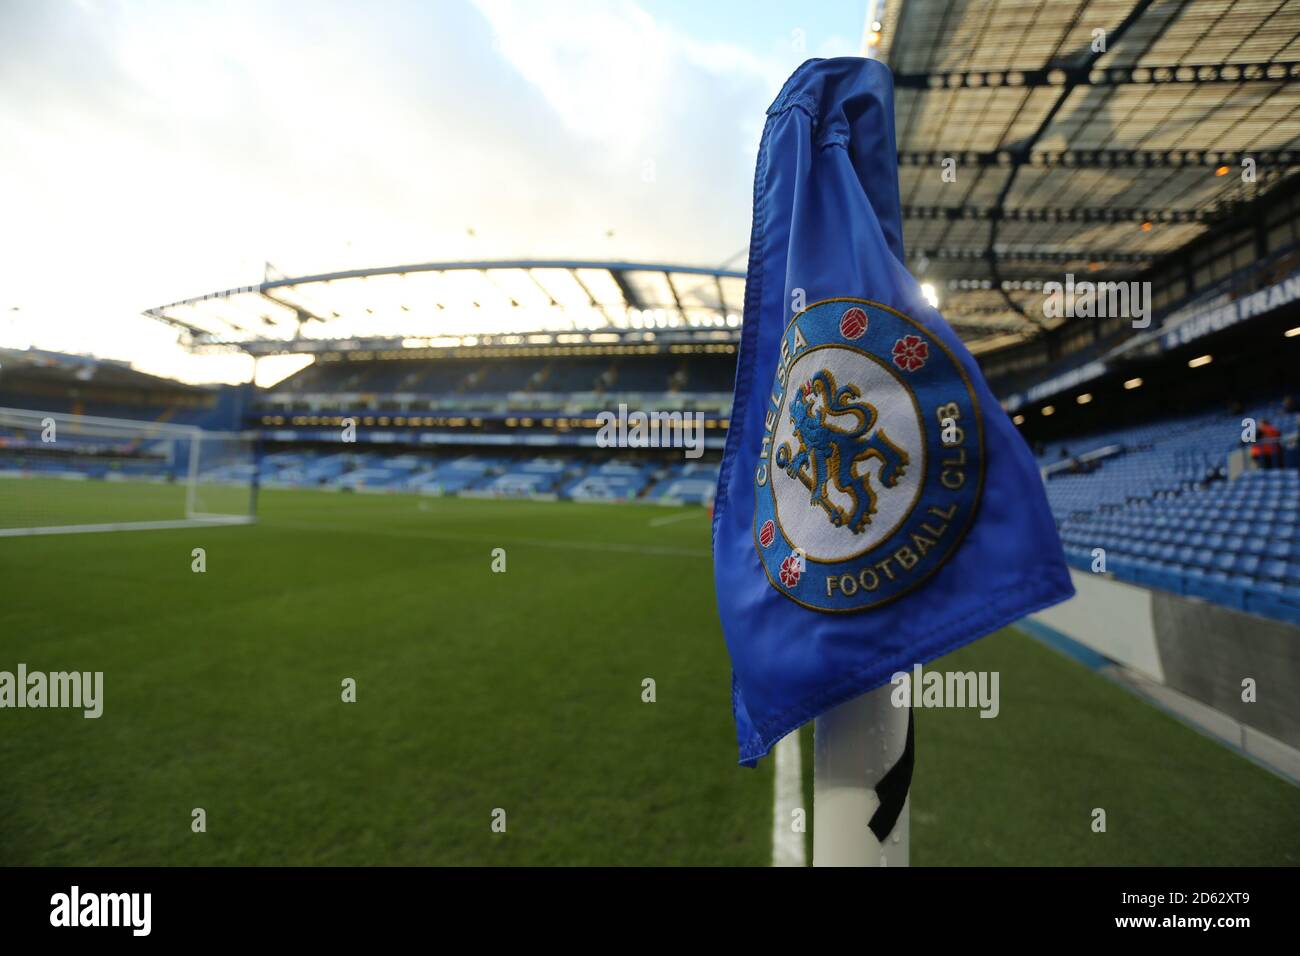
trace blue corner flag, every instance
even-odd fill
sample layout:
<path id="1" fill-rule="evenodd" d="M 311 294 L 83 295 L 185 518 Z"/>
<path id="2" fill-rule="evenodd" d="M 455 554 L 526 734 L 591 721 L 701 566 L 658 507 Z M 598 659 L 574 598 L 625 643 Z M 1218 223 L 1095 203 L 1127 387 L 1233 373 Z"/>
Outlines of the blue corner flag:
<path id="1" fill-rule="evenodd" d="M 713 546 L 717 600 L 733 667 L 733 705 L 742 764 L 753 766 L 783 736 L 832 707 L 889 682 L 893 673 L 909 670 L 1074 593 L 1037 465 L 960 340 L 927 301 L 904 265 L 891 73 L 879 62 L 854 57 L 808 61 L 794 73 L 768 111 L 758 155 L 743 327 L 731 419 L 715 502 Z"/>

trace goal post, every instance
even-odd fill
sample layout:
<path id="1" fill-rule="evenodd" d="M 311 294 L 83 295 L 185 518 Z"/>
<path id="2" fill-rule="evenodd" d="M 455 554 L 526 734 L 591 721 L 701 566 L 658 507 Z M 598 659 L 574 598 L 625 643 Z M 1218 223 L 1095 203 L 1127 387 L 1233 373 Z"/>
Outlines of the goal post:
<path id="1" fill-rule="evenodd" d="M 0 536 L 169 528 L 251 523 L 255 517 L 257 474 L 257 444 L 253 433 L 209 431 L 192 426 L 0 407 Z"/>

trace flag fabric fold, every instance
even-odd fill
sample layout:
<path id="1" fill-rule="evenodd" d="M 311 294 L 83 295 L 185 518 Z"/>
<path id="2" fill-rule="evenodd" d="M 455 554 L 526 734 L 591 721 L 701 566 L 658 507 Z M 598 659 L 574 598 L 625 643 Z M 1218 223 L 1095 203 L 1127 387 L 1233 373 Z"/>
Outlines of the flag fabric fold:
<path id="1" fill-rule="evenodd" d="M 749 265 L 733 407 L 715 503 L 712 543 L 718 607 L 733 666 L 733 704 L 742 764 L 753 766 L 783 736 L 827 709 L 1073 593 L 1041 478 L 1028 448 L 987 387 L 971 355 L 923 295 L 904 265 L 891 75 L 883 64 L 858 57 L 808 61 L 793 74 L 768 111 L 757 160 Z"/>

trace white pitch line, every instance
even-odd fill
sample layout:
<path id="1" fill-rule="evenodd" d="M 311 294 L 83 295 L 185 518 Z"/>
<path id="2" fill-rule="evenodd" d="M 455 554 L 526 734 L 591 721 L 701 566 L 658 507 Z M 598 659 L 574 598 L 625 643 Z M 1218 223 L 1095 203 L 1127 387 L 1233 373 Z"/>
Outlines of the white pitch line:
<path id="1" fill-rule="evenodd" d="M 95 524 L 84 524 L 0 529 L 0 537 L 12 537 L 42 535 L 71 534 L 122 531 L 210 528 L 254 523 L 254 518 L 229 517 L 217 517 Z"/>
<path id="2" fill-rule="evenodd" d="M 690 512 L 683 514 L 673 514 L 652 519 L 647 523 L 651 527 L 658 527 L 695 517 L 696 512 Z"/>
<path id="3" fill-rule="evenodd" d="M 297 530 L 330 533 L 364 534 L 388 537 L 411 538 L 497 546 L 520 545 L 566 550 L 578 550 L 672 557 L 712 558 L 709 550 L 672 547 L 644 544 L 626 544 L 604 541 L 584 541 L 511 537 L 489 537 L 390 529 L 379 529 L 340 525 L 286 521 L 278 519 L 271 523 L 275 527 L 285 527 Z"/>
<path id="4" fill-rule="evenodd" d="M 777 743 L 773 750 L 775 763 L 774 784 L 774 807 L 772 841 L 772 867 L 806 867 L 806 855 L 804 833 L 794 831 L 794 811 L 803 807 L 801 746 L 799 729 L 796 729 Z"/>

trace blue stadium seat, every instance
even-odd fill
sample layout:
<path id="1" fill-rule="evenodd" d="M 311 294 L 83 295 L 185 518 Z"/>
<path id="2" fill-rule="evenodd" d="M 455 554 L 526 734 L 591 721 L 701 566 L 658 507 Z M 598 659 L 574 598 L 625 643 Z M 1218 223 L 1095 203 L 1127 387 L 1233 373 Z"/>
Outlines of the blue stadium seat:
<path id="1" fill-rule="evenodd" d="M 1098 469 L 1085 475 L 1053 475 L 1047 482 L 1049 500 L 1062 526 L 1063 539 L 1078 549 L 1070 558 L 1082 566 L 1087 548 L 1104 545 L 1110 553 L 1109 565 L 1115 577 L 1293 621 L 1300 601 L 1300 470 L 1249 471 L 1233 481 L 1225 480 L 1227 454 L 1240 444 L 1237 437 L 1241 415 L 1277 415 L 1276 402 L 1234 416 L 1223 412 L 1196 413 L 1158 423 L 1128 426 L 1067 443 L 1074 454 L 1117 445 L 1121 453 L 1105 458 Z M 1059 460 L 1062 442 L 1047 448 L 1044 465 Z"/>
<path id="2" fill-rule="evenodd" d="M 1258 576 L 1274 581 L 1282 581 L 1286 580 L 1288 571 L 1288 565 L 1287 561 L 1279 559 L 1266 559 L 1262 563 Z"/>

